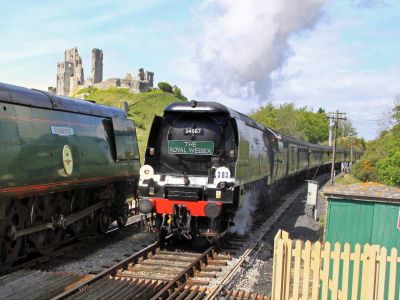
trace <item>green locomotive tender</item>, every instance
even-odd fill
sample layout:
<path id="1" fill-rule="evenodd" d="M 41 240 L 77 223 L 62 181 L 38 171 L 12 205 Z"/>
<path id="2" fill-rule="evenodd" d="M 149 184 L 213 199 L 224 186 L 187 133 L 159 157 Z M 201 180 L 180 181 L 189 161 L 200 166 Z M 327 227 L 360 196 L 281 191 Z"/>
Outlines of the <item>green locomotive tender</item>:
<path id="1" fill-rule="evenodd" d="M 3 267 L 29 251 L 38 251 L 46 254 L 67 238 L 81 235 L 96 229 L 105 231 L 110 223 L 115 219 L 121 227 L 126 222 L 129 209 L 126 198 L 133 195 L 135 183 L 138 179 L 140 164 L 136 133 L 134 123 L 126 118 L 126 114 L 119 109 L 95 104 L 87 101 L 57 96 L 49 93 L 0 83 L 0 263 Z"/>

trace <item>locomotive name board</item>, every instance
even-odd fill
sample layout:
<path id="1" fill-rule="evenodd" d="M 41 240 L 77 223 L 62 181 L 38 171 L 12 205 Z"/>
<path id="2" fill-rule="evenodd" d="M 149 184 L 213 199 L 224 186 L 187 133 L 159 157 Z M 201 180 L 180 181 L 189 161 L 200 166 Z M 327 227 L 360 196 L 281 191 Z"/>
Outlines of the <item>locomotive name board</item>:
<path id="1" fill-rule="evenodd" d="M 210 141 L 189 141 L 175 140 L 172 140 L 168 141 L 168 153 L 173 154 L 178 154 L 199 155 L 213 155 L 214 149 L 214 142 Z"/>

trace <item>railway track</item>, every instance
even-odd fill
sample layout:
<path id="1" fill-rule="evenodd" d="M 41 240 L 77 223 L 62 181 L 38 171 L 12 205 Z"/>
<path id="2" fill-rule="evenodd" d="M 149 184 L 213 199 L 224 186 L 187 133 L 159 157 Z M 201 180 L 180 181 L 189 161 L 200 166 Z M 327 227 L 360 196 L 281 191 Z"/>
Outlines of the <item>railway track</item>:
<path id="1" fill-rule="evenodd" d="M 112 226 L 103 234 L 95 232 L 83 235 L 80 237 L 75 237 L 62 243 L 61 245 L 47 255 L 40 254 L 36 253 L 20 259 L 15 262 L 6 270 L 2 271 L 3 274 L 25 269 L 34 268 L 38 268 L 44 264 L 64 255 L 69 255 L 72 253 L 76 253 L 94 243 L 100 239 L 104 239 L 104 237 L 111 234 L 120 229 L 117 225 Z M 126 231 L 126 234 L 130 234 L 133 232 L 132 227 L 136 226 L 142 222 L 142 220 L 139 215 L 131 215 L 129 221 L 125 227 L 122 228 Z"/>
<path id="2" fill-rule="evenodd" d="M 278 220 L 295 200 L 306 190 L 304 185 L 281 197 L 282 204 L 265 220 L 265 213 L 261 209 L 256 217 L 250 234 L 245 237 L 230 235 L 222 242 L 219 248 L 212 246 L 202 252 L 188 250 L 170 251 L 156 242 L 138 252 L 127 257 L 121 258 L 118 262 L 95 275 L 88 274 L 82 275 L 49 272 L 21 273 L 13 278 L 18 282 L 24 282 L 25 292 L 30 293 L 36 293 L 34 299 L 166 299 L 268 299 L 266 295 L 245 291 L 235 290 L 233 284 L 243 271 L 243 266 L 251 261 L 251 257 L 262 247 L 265 239 L 271 232 Z M 28 283 L 38 281 L 35 277 L 46 278 L 45 282 L 54 280 L 53 288 L 47 287 L 38 292 L 35 286 Z M 14 281 L 10 279 L 3 282 L 0 277 L 0 299 L 2 299 L 3 289 L 13 287 Z M 30 280 L 24 280 L 25 276 L 30 276 Z M 56 279 L 51 279 L 53 275 Z"/>

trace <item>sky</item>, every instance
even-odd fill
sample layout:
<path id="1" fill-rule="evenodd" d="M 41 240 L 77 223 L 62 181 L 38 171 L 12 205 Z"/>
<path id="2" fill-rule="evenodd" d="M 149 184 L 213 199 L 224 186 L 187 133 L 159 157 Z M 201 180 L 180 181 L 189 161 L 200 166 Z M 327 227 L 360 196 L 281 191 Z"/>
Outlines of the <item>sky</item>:
<path id="1" fill-rule="evenodd" d="M 395 96 L 400 93 L 400 1 L 396 0 L 156 0 L 130 1 L 126 0 L 70 1 L 0 1 L 0 82 L 47 90 L 47 86 L 55 86 L 57 61 L 62 61 L 65 49 L 77 47 L 82 57 L 87 78 L 89 74 L 92 48 L 102 49 L 104 53 L 104 78 L 123 77 L 129 72 L 135 74 L 140 67 L 155 72 L 155 81 L 165 81 L 178 85 L 189 99 L 221 102 L 245 114 L 271 101 L 275 104 L 292 102 L 299 107 L 306 106 L 315 110 L 322 107 L 328 112 L 338 110 L 347 114 L 360 136 L 370 140 L 376 137 L 382 127 L 382 121 L 387 119 L 387 111 L 393 107 Z"/>

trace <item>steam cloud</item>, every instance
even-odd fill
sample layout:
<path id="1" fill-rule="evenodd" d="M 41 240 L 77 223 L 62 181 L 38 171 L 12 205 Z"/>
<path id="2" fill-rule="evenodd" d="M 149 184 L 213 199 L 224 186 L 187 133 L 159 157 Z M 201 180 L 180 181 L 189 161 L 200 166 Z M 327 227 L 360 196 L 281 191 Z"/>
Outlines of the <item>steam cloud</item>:
<path id="1" fill-rule="evenodd" d="M 252 224 L 253 219 L 253 215 L 257 208 L 260 190 L 253 188 L 255 189 L 250 190 L 245 193 L 243 201 L 243 205 L 236 211 L 233 221 L 235 225 L 229 228 L 229 232 L 234 233 L 241 235 L 245 235 L 249 230 Z"/>
<path id="2" fill-rule="evenodd" d="M 327 0 L 209 0 L 202 8 L 200 14 L 206 16 L 201 18 L 201 31 L 197 37 L 196 54 L 189 69 L 196 72 L 197 87 L 193 92 L 197 100 L 257 100 L 255 101 L 266 100 L 271 88 L 271 73 L 281 68 L 287 59 L 293 52 L 288 43 L 289 36 L 294 33 L 298 33 L 313 27 L 321 16 L 321 9 Z M 237 106 L 234 102 L 230 101 L 232 106 Z"/>

